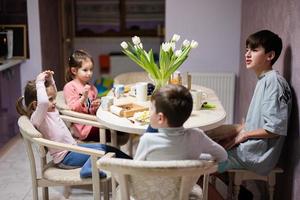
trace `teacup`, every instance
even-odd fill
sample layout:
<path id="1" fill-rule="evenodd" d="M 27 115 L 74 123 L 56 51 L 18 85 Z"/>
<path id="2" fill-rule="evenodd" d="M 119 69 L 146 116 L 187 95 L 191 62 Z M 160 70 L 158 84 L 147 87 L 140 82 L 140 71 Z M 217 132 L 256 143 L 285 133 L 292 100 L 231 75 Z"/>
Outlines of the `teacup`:
<path id="1" fill-rule="evenodd" d="M 200 90 L 191 90 L 190 92 L 192 96 L 193 100 L 193 110 L 200 110 L 203 102 L 204 102 L 205 98 L 207 98 L 207 94 L 204 92 Z"/>
<path id="2" fill-rule="evenodd" d="M 140 82 L 135 85 L 136 97 L 137 101 L 147 101 L 147 96 L 148 84 L 145 82 Z"/>
<path id="3" fill-rule="evenodd" d="M 113 104 L 113 99 L 115 99 L 111 96 L 105 96 L 101 98 L 101 108 L 104 110 L 108 111 Z"/>
<path id="4" fill-rule="evenodd" d="M 114 95 L 117 99 L 118 98 L 124 94 L 125 88 L 123 84 L 117 84 L 119 85 L 114 85 L 113 90 Z"/>

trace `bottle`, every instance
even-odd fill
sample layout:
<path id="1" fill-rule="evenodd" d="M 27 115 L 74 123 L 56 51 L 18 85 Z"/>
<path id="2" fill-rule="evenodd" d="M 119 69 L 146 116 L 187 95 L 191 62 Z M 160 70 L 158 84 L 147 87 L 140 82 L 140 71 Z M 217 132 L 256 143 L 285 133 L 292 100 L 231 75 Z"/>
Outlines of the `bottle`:
<path id="1" fill-rule="evenodd" d="M 179 71 L 175 71 L 173 75 L 172 74 L 171 84 L 183 85 L 182 84 L 182 79 L 181 75 Z"/>

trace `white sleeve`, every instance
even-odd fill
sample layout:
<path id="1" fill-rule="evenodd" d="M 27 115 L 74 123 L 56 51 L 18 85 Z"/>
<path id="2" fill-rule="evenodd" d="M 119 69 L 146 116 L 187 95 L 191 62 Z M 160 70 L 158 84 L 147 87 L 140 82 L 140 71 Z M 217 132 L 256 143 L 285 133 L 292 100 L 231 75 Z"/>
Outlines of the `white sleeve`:
<path id="1" fill-rule="evenodd" d="M 50 81 L 54 88 L 57 93 L 57 89 L 55 81 L 52 75 Z"/>
<path id="2" fill-rule="evenodd" d="M 41 80 L 37 80 L 36 82 L 37 96 L 37 106 L 35 110 L 31 116 L 31 120 L 34 126 L 39 127 L 42 122 L 43 122 L 48 110 L 49 102 L 48 97 L 44 83 L 45 82 Z"/>
<path id="3" fill-rule="evenodd" d="M 201 145 L 203 148 L 203 153 L 205 153 L 209 154 L 218 162 L 224 161 L 228 159 L 227 158 L 228 156 L 226 151 L 222 146 L 215 142 L 211 139 L 203 132 L 201 130 L 202 134 Z M 201 159 L 201 156 L 200 157 Z"/>

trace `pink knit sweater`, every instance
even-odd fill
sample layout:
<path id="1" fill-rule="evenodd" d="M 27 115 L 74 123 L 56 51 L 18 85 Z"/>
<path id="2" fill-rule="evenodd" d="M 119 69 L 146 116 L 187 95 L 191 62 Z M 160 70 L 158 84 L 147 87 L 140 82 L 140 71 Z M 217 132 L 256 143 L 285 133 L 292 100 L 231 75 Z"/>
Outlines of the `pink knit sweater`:
<path id="1" fill-rule="evenodd" d="M 87 101 L 85 104 L 81 104 L 80 99 L 82 91 L 83 91 L 84 85 L 77 80 L 76 79 L 69 82 L 65 85 L 63 90 L 65 99 L 67 104 L 71 110 L 78 112 L 95 115 L 97 109 L 93 108 L 89 108 L 89 104 Z M 80 139 L 80 140 L 84 140 L 88 135 L 89 134 L 92 127 L 92 126 L 77 124 L 73 124 L 72 126 L 74 133 L 74 135 Z M 97 97 L 98 92 L 96 87 L 92 85 L 89 91 L 88 92 L 88 98 L 90 102 L 96 99 Z"/>

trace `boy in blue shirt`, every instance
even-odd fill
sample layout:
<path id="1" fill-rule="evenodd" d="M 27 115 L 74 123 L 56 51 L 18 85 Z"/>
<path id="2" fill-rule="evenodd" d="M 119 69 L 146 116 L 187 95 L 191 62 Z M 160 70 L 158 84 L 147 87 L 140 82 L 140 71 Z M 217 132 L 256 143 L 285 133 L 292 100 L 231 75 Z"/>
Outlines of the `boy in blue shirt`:
<path id="1" fill-rule="evenodd" d="M 282 48 L 282 42 L 280 37 L 274 33 L 268 30 L 261 30 L 249 36 L 246 41 L 246 50 L 245 57 L 247 69 L 253 70 L 258 79 L 254 93 L 247 114 L 245 123 L 238 125 L 225 125 L 213 130 L 207 134 L 212 137 L 225 147 L 228 151 L 228 160 L 219 164 L 218 172 L 224 172 L 230 169 L 246 169 L 262 175 L 266 175 L 274 168 L 278 161 L 287 131 L 292 102 L 291 91 L 287 82 L 277 71 L 273 70 L 272 66 L 276 61 L 280 55 Z M 226 138 L 221 138 L 220 135 L 228 137 Z"/>

